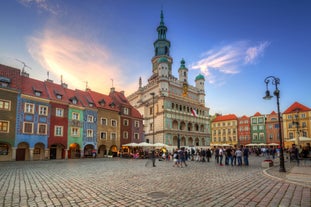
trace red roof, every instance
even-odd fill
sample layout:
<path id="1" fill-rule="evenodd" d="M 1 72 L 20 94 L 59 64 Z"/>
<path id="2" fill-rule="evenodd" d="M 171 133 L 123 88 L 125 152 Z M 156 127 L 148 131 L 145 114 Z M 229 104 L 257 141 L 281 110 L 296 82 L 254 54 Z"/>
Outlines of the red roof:
<path id="1" fill-rule="evenodd" d="M 93 100 L 96 107 L 110 110 L 119 111 L 119 110 L 113 102 L 111 98 L 107 95 L 99 93 L 94 91 L 88 90 L 87 92 L 89 93 Z M 114 104 L 115 106 L 112 105 Z"/>
<path id="2" fill-rule="evenodd" d="M 237 120 L 238 119 L 236 115 L 232 114 L 228 114 L 230 115 L 217 116 L 213 121 L 213 122 L 224 121 L 233 120 Z"/>
<path id="3" fill-rule="evenodd" d="M 64 90 L 64 87 L 62 85 L 53 83 L 54 82 L 46 81 L 44 82 L 49 96 L 51 100 L 58 101 L 60 101 L 67 104 L 69 103 L 69 100 Z M 58 94 L 59 95 L 63 98 L 59 99 L 57 98 Z"/>
<path id="4" fill-rule="evenodd" d="M 109 95 L 115 103 L 117 105 L 121 107 L 125 106 L 131 109 L 131 116 L 134 118 L 142 118 L 142 116 L 139 112 L 139 111 L 134 108 L 129 102 L 127 98 L 125 97 L 124 92 L 111 91 Z"/>
<path id="5" fill-rule="evenodd" d="M 86 91 L 84 91 L 76 89 L 75 92 L 76 97 L 80 100 L 82 105 L 85 107 L 95 107 L 95 104 L 92 98 L 88 92 Z"/>
<path id="6" fill-rule="evenodd" d="M 7 66 L 0 64 L 0 77 L 8 78 L 10 83 L 9 84 L 9 88 L 16 89 L 21 89 L 21 79 L 20 70 L 18 69 Z"/>
<path id="7" fill-rule="evenodd" d="M 256 116 L 261 116 L 263 115 L 258 112 L 257 112 L 253 115 Z"/>
<path id="8" fill-rule="evenodd" d="M 49 96 L 46 89 L 44 82 L 38 80 L 23 76 L 21 76 L 22 82 L 22 94 L 28 95 L 30 96 L 34 96 L 46 99 L 49 99 Z M 41 95 L 36 95 L 37 93 Z"/>
<path id="9" fill-rule="evenodd" d="M 306 106 L 303 105 L 298 102 L 294 102 L 291 106 L 284 111 L 283 114 L 293 113 L 296 112 L 311 111 L 311 109 Z"/>

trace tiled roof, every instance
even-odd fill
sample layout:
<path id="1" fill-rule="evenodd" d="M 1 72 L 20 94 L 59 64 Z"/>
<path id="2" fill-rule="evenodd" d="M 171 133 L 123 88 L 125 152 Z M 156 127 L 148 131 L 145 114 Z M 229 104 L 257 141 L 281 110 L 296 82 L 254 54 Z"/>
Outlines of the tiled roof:
<path id="1" fill-rule="evenodd" d="M 127 98 L 125 96 L 123 92 L 121 92 L 113 91 L 112 93 L 111 91 L 109 95 L 118 106 L 125 106 L 131 109 L 131 115 L 133 118 L 137 118 L 141 119 L 142 117 L 142 116 L 139 112 L 139 111 L 134 108 L 129 102 Z"/>
<path id="2" fill-rule="evenodd" d="M 21 77 L 20 72 L 22 72 L 18 69 L 7 66 L 0 64 L 0 76 L 6 78 L 8 78 L 10 82 L 9 84 L 9 88 L 16 89 L 21 89 Z"/>
<path id="3" fill-rule="evenodd" d="M 44 82 L 34 79 L 27 77 L 23 76 L 21 77 L 22 81 L 22 94 L 28 95 L 30 96 L 34 96 L 46 99 L 50 99 L 49 98 Z"/>
<path id="4" fill-rule="evenodd" d="M 118 111 L 120 110 L 116 107 L 113 107 L 113 102 L 111 98 L 107 95 L 99 93 L 94 91 L 88 90 L 87 92 L 89 93 L 93 100 L 96 107 L 111 110 Z"/>
<path id="5" fill-rule="evenodd" d="M 81 104 L 85 107 L 95 107 L 95 104 L 91 96 L 90 95 L 87 91 L 84 91 L 76 89 L 75 92 L 76 95 L 81 102 Z"/>
<path id="6" fill-rule="evenodd" d="M 293 113 L 298 111 L 299 112 L 307 111 L 311 111 L 311 109 L 306 106 L 303 105 L 298 102 L 294 102 L 291 106 L 284 111 L 283 114 Z"/>
<path id="7" fill-rule="evenodd" d="M 51 100 L 58 101 L 68 104 L 69 103 L 69 99 L 66 94 L 62 85 L 53 83 L 48 81 L 45 81 L 44 83 L 46 87 L 48 94 Z M 57 98 L 58 94 L 59 95 L 62 97 L 61 99 Z"/>
<path id="8" fill-rule="evenodd" d="M 70 89 L 66 88 L 64 88 L 64 90 L 66 94 L 68 99 L 67 100 L 69 104 L 72 104 L 78 106 L 83 106 L 82 102 L 76 95 L 76 94 L 75 90 Z M 78 103 L 73 103 L 73 100 L 76 100 L 77 102 Z"/>
<path id="9" fill-rule="evenodd" d="M 256 116 L 261 116 L 263 115 L 258 112 L 257 112 L 253 115 Z"/>
<path id="10" fill-rule="evenodd" d="M 236 115 L 232 114 L 227 114 L 229 115 L 217 116 L 213 121 L 213 122 L 224 121 L 233 120 L 237 120 L 238 119 Z"/>

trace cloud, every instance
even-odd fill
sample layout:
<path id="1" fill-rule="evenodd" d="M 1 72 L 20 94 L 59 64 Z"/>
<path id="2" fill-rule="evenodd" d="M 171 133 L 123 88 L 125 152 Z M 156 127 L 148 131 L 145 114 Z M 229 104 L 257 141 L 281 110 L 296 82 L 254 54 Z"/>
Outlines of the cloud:
<path id="1" fill-rule="evenodd" d="M 122 76 L 122 70 L 115 61 L 116 57 L 112 57 L 110 50 L 95 42 L 90 39 L 79 39 L 69 35 L 67 35 L 66 29 L 54 25 L 50 25 L 41 33 L 29 38 L 28 45 L 28 49 L 33 58 L 45 69 L 53 74 L 57 77 L 63 77 L 64 82 L 68 83 L 70 88 L 74 89 L 75 88 L 84 89 L 87 81 L 90 89 L 107 94 L 112 86 L 111 78 L 121 88 L 125 88 L 129 91 L 134 91 L 134 86 L 129 87 L 127 83 L 126 77 Z M 138 85 L 136 87 L 137 90 Z"/>
<path id="2" fill-rule="evenodd" d="M 200 70 L 205 76 L 207 80 L 210 84 L 216 84 L 220 85 L 224 84 L 226 75 L 233 75 L 238 73 L 241 71 L 238 68 L 248 64 L 254 64 L 257 59 L 264 53 L 264 50 L 271 44 L 268 42 L 263 42 L 258 45 L 253 46 L 252 47 L 248 41 L 240 41 L 225 45 L 219 48 L 215 48 L 203 53 L 202 58 L 195 63 L 191 65 L 191 68 Z"/>
<path id="3" fill-rule="evenodd" d="M 261 43 L 257 46 L 251 47 L 247 49 L 246 54 L 245 60 L 245 64 L 249 64 L 254 63 L 254 62 L 257 58 L 258 57 L 262 55 L 264 51 L 270 44 L 270 43 L 266 41 L 266 42 Z"/>
<path id="4" fill-rule="evenodd" d="M 59 12 L 60 11 L 58 5 L 56 4 L 51 4 L 47 1 L 49 0 L 19 0 L 20 3 L 26 7 L 32 7 L 32 6 L 36 7 L 41 11 L 46 11 L 52 14 L 57 15 Z M 55 2 L 54 0 L 53 3 Z"/>

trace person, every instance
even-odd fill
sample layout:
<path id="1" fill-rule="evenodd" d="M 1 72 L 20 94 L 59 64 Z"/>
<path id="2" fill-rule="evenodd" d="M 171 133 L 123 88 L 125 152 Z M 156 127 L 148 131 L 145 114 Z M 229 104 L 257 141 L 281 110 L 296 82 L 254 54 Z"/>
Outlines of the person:
<path id="1" fill-rule="evenodd" d="M 242 152 L 240 148 L 236 148 L 238 149 L 235 151 L 236 158 L 238 163 L 238 166 L 242 166 Z"/>
<path id="2" fill-rule="evenodd" d="M 206 152 L 207 163 L 208 162 L 210 162 L 210 159 L 212 155 L 211 149 L 209 147 Z"/>
<path id="3" fill-rule="evenodd" d="M 243 148 L 243 153 L 244 161 L 244 165 L 247 166 L 249 165 L 249 160 L 248 159 L 249 155 L 249 151 L 248 146 L 247 146 Z"/>
<path id="4" fill-rule="evenodd" d="M 219 148 L 219 160 L 220 166 L 223 166 L 222 162 L 223 158 L 224 150 L 223 148 Z"/>
<path id="5" fill-rule="evenodd" d="M 156 159 L 156 153 L 154 149 L 151 151 L 151 158 L 153 166 L 154 167 L 156 167 L 155 163 Z"/>
<path id="6" fill-rule="evenodd" d="M 177 166 L 178 168 L 180 166 L 179 161 L 179 157 L 178 152 L 179 151 L 175 150 L 173 156 L 173 160 L 174 164 L 173 167 Z"/>
<path id="7" fill-rule="evenodd" d="M 215 151 L 215 159 L 217 164 L 219 164 L 219 152 L 220 150 L 218 146 L 217 147 L 214 151 Z"/>
<path id="8" fill-rule="evenodd" d="M 296 160 L 297 160 L 297 165 L 299 165 L 299 150 L 296 146 L 296 144 L 292 144 L 291 155 L 292 158 Z"/>

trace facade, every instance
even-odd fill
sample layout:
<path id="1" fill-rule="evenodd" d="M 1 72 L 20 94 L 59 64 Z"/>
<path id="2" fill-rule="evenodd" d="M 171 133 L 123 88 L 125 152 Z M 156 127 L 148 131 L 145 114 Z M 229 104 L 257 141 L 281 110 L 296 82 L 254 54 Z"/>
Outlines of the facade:
<path id="1" fill-rule="evenodd" d="M 97 153 L 98 157 L 103 157 L 108 154 L 116 156 L 121 148 L 120 137 L 120 117 L 118 108 L 110 96 L 89 90 L 88 92 L 93 100 L 95 105 L 98 109 L 97 120 L 97 146 L 98 148 Z"/>
<path id="2" fill-rule="evenodd" d="M 40 160 L 44 159 L 47 155 L 48 151 L 47 150 L 49 129 L 48 127 L 50 124 L 50 113 L 49 98 L 43 82 L 28 77 L 29 74 L 23 73 L 21 79 L 22 77 L 22 83 L 21 92 L 18 97 L 17 104 L 16 129 L 16 137 L 15 141 L 16 151 L 16 160 Z"/>
<path id="3" fill-rule="evenodd" d="M 56 84 L 51 80 L 45 80 L 44 83 L 49 96 L 50 112 L 50 122 L 49 129 L 50 131 L 48 141 L 48 149 L 50 150 L 48 159 L 67 159 L 68 157 L 68 126 L 69 105 L 67 101 L 68 98 L 64 90 L 65 84 Z"/>
<path id="4" fill-rule="evenodd" d="M 109 95 L 119 110 L 120 118 L 120 142 L 121 146 L 128 143 L 139 143 L 144 141 L 143 124 L 143 118 L 141 114 L 131 105 L 125 96 L 123 90 L 122 92 L 118 92 L 113 88 L 112 87 Z M 127 147 L 123 147 L 121 151 L 123 153 L 129 152 L 128 151 Z"/>
<path id="5" fill-rule="evenodd" d="M 15 155 L 16 123 L 17 100 L 19 93 L 20 85 L 21 81 L 20 76 L 20 70 L 5 66 L 0 64 L 0 161 L 7 161 L 12 159 Z"/>
<path id="6" fill-rule="evenodd" d="M 308 139 L 311 135 L 311 108 L 308 107 L 298 102 L 294 102 L 291 106 L 284 111 L 282 117 L 283 123 L 284 141 L 290 141 L 288 142 L 286 147 L 290 147 L 290 144 L 296 143 L 299 147 L 299 145 L 304 145 L 307 143 L 305 142 L 300 140 L 299 137 L 308 137 Z M 308 142 L 311 143 L 311 141 Z"/>
<path id="7" fill-rule="evenodd" d="M 232 114 L 227 114 L 229 115 L 222 115 L 216 116 L 213 120 L 211 124 L 212 134 L 212 138 L 211 145 L 226 145 L 237 146 L 238 144 L 238 119 L 236 115 Z"/>
<path id="8" fill-rule="evenodd" d="M 266 144 L 270 144 L 274 143 L 276 144 L 280 144 L 279 128 L 278 115 L 275 111 L 273 111 L 269 114 L 267 114 L 265 119 L 266 125 Z"/>
<path id="9" fill-rule="evenodd" d="M 250 121 L 250 117 L 244 115 L 244 116 L 238 118 L 238 144 L 244 146 L 251 143 L 251 130 Z"/>
<path id="10" fill-rule="evenodd" d="M 173 59 L 170 55 L 170 41 L 166 39 L 167 28 L 164 23 L 163 18 L 163 13 L 161 10 L 161 19 L 160 24 L 157 28 L 158 38 L 154 43 L 155 54 L 152 60 L 152 74 L 148 80 L 147 85 L 143 86 L 141 78 L 139 79 L 138 90 L 127 97 L 130 103 L 143 115 L 144 123 L 145 141 L 152 143 L 164 143 L 171 146 L 197 146 L 208 145 L 210 140 L 209 123 L 209 109 L 205 105 L 204 76 L 198 75 L 195 80 L 195 86 L 188 84 L 188 70 L 185 65 L 185 61 L 181 60 L 178 72 L 179 76 L 178 79 L 172 75 L 172 69 Z"/>
<path id="11" fill-rule="evenodd" d="M 144 140 L 142 117 L 137 110 L 130 105 L 123 93 L 117 93 L 111 97 L 110 96 L 94 92 L 89 89 L 84 91 L 69 89 L 66 83 L 56 84 L 51 80 L 41 81 L 30 78 L 28 74 L 17 69 L 1 65 L 0 67 L 0 161 L 13 160 L 33 160 L 56 159 L 68 159 L 85 157 L 89 157 L 95 152 L 100 157 L 110 154 L 116 156 L 122 148 L 122 143 L 126 144 L 135 141 L 140 142 Z M 121 121 L 120 116 L 122 116 L 122 123 L 127 126 L 126 130 L 120 131 Z M 126 135 L 122 140 L 121 145 L 121 134 Z M 119 104 L 114 103 L 114 98 Z"/>
<path id="12" fill-rule="evenodd" d="M 255 115 L 250 117 L 251 121 L 251 143 L 253 144 L 257 144 L 266 143 L 266 135 L 265 120 L 265 116 L 258 112 L 254 114 Z"/>

